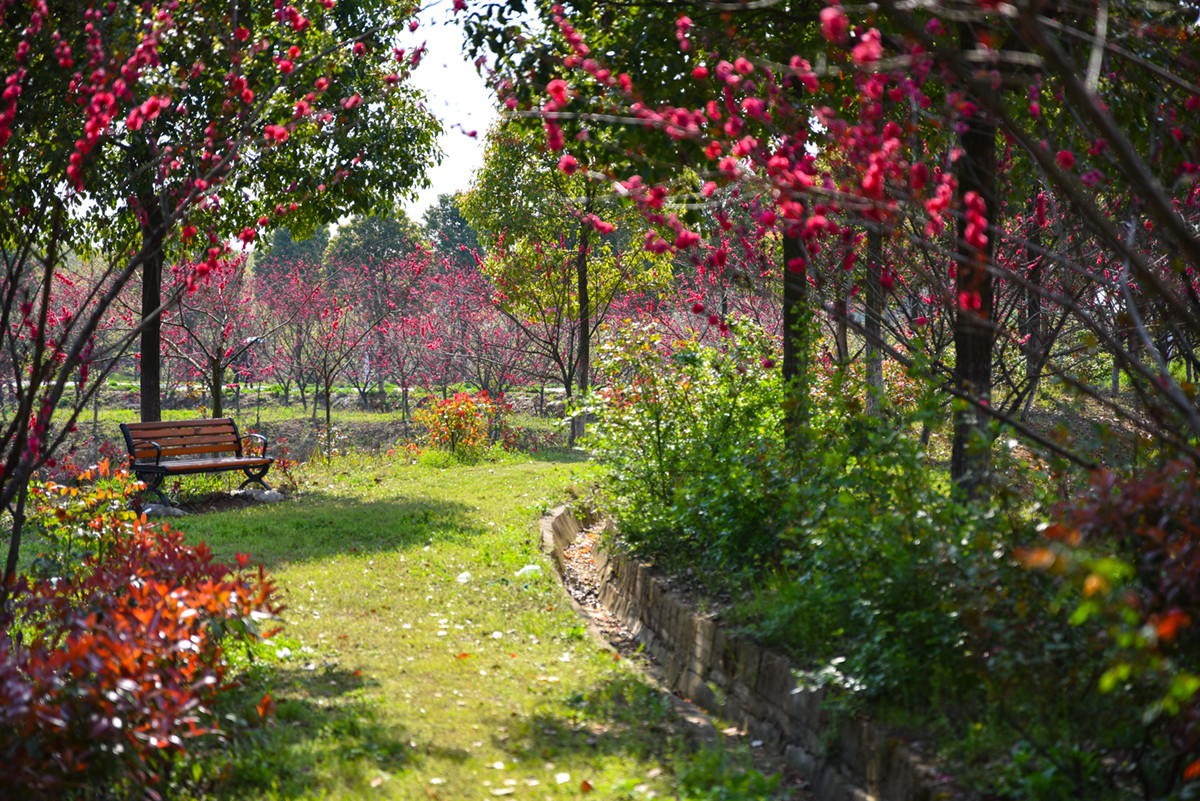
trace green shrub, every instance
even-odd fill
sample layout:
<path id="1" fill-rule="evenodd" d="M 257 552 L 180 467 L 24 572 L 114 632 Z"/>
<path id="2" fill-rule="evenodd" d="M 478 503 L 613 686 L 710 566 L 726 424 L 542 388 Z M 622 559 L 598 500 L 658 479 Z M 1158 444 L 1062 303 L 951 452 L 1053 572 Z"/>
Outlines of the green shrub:
<path id="1" fill-rule="evenodd" d="M 600 389 L 594 393 L 590 411 L 598 417 L 588 442 L 595 456 L 607 467 L 608 485 L 621 525 L 621 536 L 645 555 L 735 574 L 753 570 L 755 565 L 777 553 L 772 517 L 790 476 L 781 470 L 783 387 L 777 373 L 763 366 L 770 352 L 762 333 L 744 323 L 720 351 L 691 341 L 666 342 L 650 327 L 631 326 L 600 349 L 600 363 L 604 366 Z"/>
<path id="2" fill-rule="evenodd" d="M 1038 533 L 1039 518 L 1061 490 L 1054 478 L 1014 473 L 1020 489 L 998 487 L 993 501 L 967 503 L 953 492 L 942 466 L 930 460 L 914 430 L 937 427 L 944 412 L 918 370 L 888 374 L 889 399 L 881 416 L 864 416 L 862 371 L 821 364 L 814 354 L 799 385 L 787 388 L 762 362 L 765 347 L 755 330 L 743 326 L 716 348 L 662 340 L 649 328 L 633 327 L 604 349 L 606 387 L 595 394 L 593 450 L 604 464 L 622 539 L 669 570 L 689 567 L 735 600 L 724 616 L 752 636 L 786 651 L 803 667 L 800 683 L 828 688 L 827 705 L 933 729 L 941 734 L 941 751 L 964 783 L 995 799 L 1180 798 L 1200 796 L 1200 680 L 1197 676 L 1200 556 L 1200 480 L 1180 465 L 1124 482 L 1106 473 L 1096 475 L 1091 492 L 1058 505 L 1057 523 Z M 791 407 L 796 418 L 787 432 L 782 410 Z"/>

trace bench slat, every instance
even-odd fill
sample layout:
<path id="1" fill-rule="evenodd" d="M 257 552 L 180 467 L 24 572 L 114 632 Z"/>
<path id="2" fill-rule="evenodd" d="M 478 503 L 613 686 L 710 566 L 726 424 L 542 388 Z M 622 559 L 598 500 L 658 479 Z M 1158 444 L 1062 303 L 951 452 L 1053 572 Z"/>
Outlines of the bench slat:
<path id="1" fill-rule="evenodd" d="M 233 419 L 228 417 L 220 418 L 200 418 L 181 420 L 171 420 L 149 421 L 124 423 L 131 430 L 136 430 L 176 426 L 199 427 L 226 425 L 233 425 Z"/>
<path id="2" fill-rule="evenodd" d="M 130 432 L 130 438 L 135 442 L 147 442 L 152 440 L 161 444 L 162 440 L 191 438 L 207 440 L 221 438 L 229 438 L 236 439 L 233 428 L 173 428 L 159 430 L 150 433 L 140 432 Z"/>
<path id="3" fill-rule="evenodd" d="M 165 468 L 167 472 L 182 471 L 191 471 L 235 469 L 243 467 L 261 466 L 273 462 L 272 458 L 250 457 L 232 457 L 201 460 L 181 460 L 162 463 L 161 467 Z"/>
<path id="4" fill-rule="evenodd" d="M 198 454 L 217 453 L 236 453 L 237 449 L 236 443 L 224 444 L 204 444 L 198 443 L 191 446 L 177 446 L 169 448 L 163 446 L 162 457 L 178 457 Z M 136 452 L 137 458 L 154 458 L 158 453 L 151 447 L 137 447 Z"/>
<path id="5" fill-rule="evenodd" d="M 238 444 L 239 438 L 230 433 L 223 433 L 213 436 L 180 436 L 145 438 L 138 437 L 134 439 L 135 446 L 140 447 L 151 442 L 156 442 L 165 452 L 168 448 L 179 447 L 185 447 L 196 444 Z"/>

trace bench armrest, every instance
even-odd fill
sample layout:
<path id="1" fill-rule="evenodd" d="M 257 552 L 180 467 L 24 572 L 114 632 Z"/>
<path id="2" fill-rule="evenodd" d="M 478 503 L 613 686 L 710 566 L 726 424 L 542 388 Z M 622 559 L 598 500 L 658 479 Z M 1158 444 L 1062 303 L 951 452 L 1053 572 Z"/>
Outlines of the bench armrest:
<path id="1" fill-rule="evenodd" d="M 153 464 L 158 465 L 161 463 L 162 449 L 158 442 L 148 441 L 143 441 L 136 446 L 130 456 L 131 465 L 137 464 L 137 456 L 136 454 L 137 448 L 145 445 L 149 445 L 153 447 L 156 452 Z"/>
<path id="2" fill-rule="evenodd" d="M 257 439 L 261 444 L 262 451 L 261 456 L 266 459 L 267 451 L 267 439 L 263 435 L 255 433 L 242 435 L 243 442 L 248 439 Z"/>

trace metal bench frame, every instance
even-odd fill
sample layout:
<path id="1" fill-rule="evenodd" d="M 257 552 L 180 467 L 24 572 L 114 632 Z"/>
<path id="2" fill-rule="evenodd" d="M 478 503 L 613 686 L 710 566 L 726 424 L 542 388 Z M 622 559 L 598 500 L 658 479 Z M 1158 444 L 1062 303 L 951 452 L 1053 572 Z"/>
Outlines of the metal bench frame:
<path id="1" fill-rule="evenodd" d="M 130 470 L 167 505 L 172 504 L 160 487 L 167 476 L 241 471 L 247 476 L 238 489 L 254 483 L 268 490 L 272 488 L 263 480 L 275 459 L 266 455 L 267 439 L 259 434 L 241 435 L 232 418 L 203 418 L 187 420 L 177 420 L 120 424 L 129 456 Z M 262 454 L 257 456 L 243 452 L 243 443 L 248 439 L 259 440 Z"/>

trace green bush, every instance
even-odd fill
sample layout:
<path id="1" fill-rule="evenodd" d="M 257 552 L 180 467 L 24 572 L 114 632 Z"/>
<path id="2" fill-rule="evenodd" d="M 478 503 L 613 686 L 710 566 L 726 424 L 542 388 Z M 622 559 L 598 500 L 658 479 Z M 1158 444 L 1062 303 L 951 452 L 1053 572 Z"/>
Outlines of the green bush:
<path id="1" fill-rule="evenodd" d="M 770 352 L 760 331 L 744 323 L 719 351 L 691 341 L 666 342 L 649 326 L 632 326 L 601 348 L 602 378 L 589 410 L 598 417 L 588 442 L 596 457 L 607 466 L 608 485 L 623 538 L 645 556 L 734 575 L 745 573 L 778 552 L 772 516 L 790 477 L 781 470 L 783 386 L 777 373 L 763 366 Z"/>

